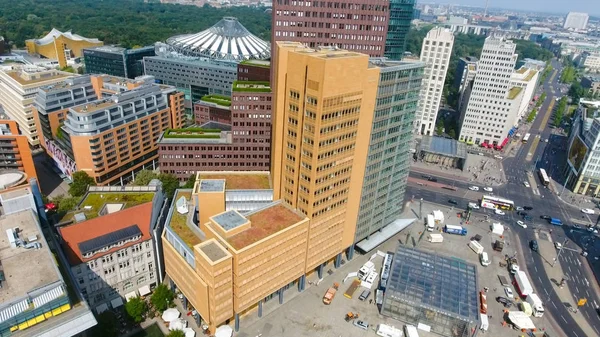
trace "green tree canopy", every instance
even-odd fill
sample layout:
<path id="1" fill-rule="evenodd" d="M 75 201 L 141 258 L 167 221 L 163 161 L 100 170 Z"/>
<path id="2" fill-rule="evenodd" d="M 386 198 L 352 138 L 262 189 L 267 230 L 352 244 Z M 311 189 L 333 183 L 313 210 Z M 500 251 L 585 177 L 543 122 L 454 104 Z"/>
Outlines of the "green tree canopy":
<path id="1" fill-rule="evenodd" d="M 169 198 L 173 197 L 175 191 L 179 188 L 180 184 L 178 178 L 172 174 L 164 173 L 159 173 L 158 178 L 162 184 L 163 190 L 167 196 Z"/>
<path id="2" fill-rule="evenodd" d="M 135 175 L 135 179 L 133 183 L 136 186 L 147 186 L 150 182 L 153 178 L 154 179 L 158 178 L 158 174 L 153 171 L 149 170 L 141 170 Z"/>
<path id="3" fill-rule="evenodd" d="M 84 171 L 77 171 L 72 174 L 72 182 L 69 188 L 69 194 L 75 197 L 81 197 L 86 193 L 89 186 L 95 186 L 96 184 L 95 180 L 91 177 Z"/>
<path id="4" fill-rule="evenodd" d="M 183 187 L 183 188 L 190 189 L 194 187 L 196 179 L 196 175 L 191 175 L 186 182 Z"/>
<path id="5" fill-rule="evenodd" d="M 185 333 L 181 330 L 173 330 L 166 336 L 169 337 L 185 337 Z"/>
<path id="6" fill-rule="evenodd" d="M 117 318 L 115 316 L 111 311 L 105 311 L 100 314 L 96 316 L 98 324 L 89 330 L 92 337 L 96 337 L 117 336 L 118 334 Z"/>
<path id="7" fill-rule="evenodd" d="M 144 316 L 148 309 L 145 301 L 143 301 L 140 297 L 132 298 L 125 303 L 125 310 L 127 314 L 132 321 L 136 323 L 140 323 L 144 320 Z"/>
<path id="8" fill-rule="evenodd" d="M 158 311 L 163 312 L 172 305 L 174 297 L 174 293 L 164 284 L 160 283 L 155 289 L 151 297 L 151 303 Z"/>

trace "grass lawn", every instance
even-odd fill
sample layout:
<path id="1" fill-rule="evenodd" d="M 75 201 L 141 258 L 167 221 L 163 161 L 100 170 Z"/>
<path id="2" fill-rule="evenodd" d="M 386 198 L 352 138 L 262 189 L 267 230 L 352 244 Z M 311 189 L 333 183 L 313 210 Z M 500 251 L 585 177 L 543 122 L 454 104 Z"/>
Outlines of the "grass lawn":
<path id="1" fill-rule="evenodd" d="M 163 337 L 165 336 L 162 332 L 161 330 L 156 323 L 155 323 L 144 330 L 139 332 L 136 334 L 131 337 Z"/>

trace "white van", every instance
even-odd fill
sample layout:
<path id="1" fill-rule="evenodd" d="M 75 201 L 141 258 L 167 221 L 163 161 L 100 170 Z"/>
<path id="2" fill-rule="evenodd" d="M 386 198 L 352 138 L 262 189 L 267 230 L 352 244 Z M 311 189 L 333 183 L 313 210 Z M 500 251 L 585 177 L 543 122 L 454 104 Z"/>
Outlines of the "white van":
<path id="1" fill-rule="evenodd" d="M 487 266 L 491 264 L 491 263 L 488 256 L 487 252 L 482 252 L 480 255 L 480 261 L 482 265 L 483 266 Z"/>

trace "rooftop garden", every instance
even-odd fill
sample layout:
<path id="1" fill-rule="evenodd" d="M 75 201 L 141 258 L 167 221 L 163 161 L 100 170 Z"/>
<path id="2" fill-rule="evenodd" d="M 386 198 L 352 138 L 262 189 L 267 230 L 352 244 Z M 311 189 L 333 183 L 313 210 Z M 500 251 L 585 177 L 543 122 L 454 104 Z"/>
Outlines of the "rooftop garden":
<path id="1" fill-rule="evenodd" d="M 233 190 L 238 189 L 242 190 L 263 189 L 269 189 L 271 188 L 268 174 L 200 174 L 199 179 L 222 179 L 226 180 L 226 189 Z"/>
<path id="2" fill-rule="evenodd" d="M 194 128 L 174 129 L 169 129 L 164 133 L 164 138 L 194 138 L 196 139 L 199 138 L 218 139 L 222 136 L 220 135 L 221 131 L 220 129 L 214 129 L 202 128 L 192 127 Z"/>
<path id="3" fill-rule="evenodd" d="M 174 209 L 170 220 L 169 225 L 173 230 L 184 242 L 189 248 L 193 248 L 197 244 L 201 243 L 201 239 L 190 229 L 187 223 L 187 214 L 181 214 Z M 178 191 L 177 195 L 172 199 L 176 201 L 183 196 L 189 201 L 191 198 L 191 192 L 187 191 Z"/>
<path id="4" fill-rule="evenodd" d="M 538 72 L 532 69 L 525 78 L 524 80 L 526 81 L 530 81 L 537 73 Z"/>
<path id="5" fill-rule="evenodd" d="M 233 84 L 233 88 L 232 88 L 234 92 L 264 92 L 266 93 L 271 92 L 270 82 L 266 81 L 234 81 Z"/>
<path id="6" fill-rule="evenodd" d="M 207 95 L 203 96 L 200 100 L 206 102 L 217 104 L 223 106 L 230 107 L 231 105 L 231 98 L 227 96 L 214 94 L 212 95 Z"/>
<path id="7" fill-rule="evenodd" d="M 84 213 L 88 220 L 99 216 L 99 212 L 105 204 L 123 204 L 123 209 L 128 208 L 153 201 L 154 193 L 129 193 L 107 192 L 95 192 L 93 193 L 89 193 L 79 205 L 79 209 L 67 213 L 64 219 L 69 219 L 77 213 Z"/>
<path id="8" fill-rule="evenodd" d="M 522 88 L 520 87 L 514 87 L 510 89 L 508 93 L 508 99 L 512 99 L 511 100 L 516 98 L 522 90 Z"/>
<path id="9" fill-rule="evenodd" d="M 269 69 L 270 67 L 270 63 L 269 61 L 257 60 L 245 60 L 241 62 L 240 63 L 240 64 L 245 65 L 251 65 L 255 66 Z"/>

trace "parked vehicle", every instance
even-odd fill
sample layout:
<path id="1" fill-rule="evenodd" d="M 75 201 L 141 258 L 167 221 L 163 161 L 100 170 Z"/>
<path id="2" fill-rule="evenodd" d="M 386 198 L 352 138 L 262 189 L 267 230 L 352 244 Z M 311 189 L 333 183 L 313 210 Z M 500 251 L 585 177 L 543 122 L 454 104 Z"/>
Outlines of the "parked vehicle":
<path id="1" fill-rule="evenodd" d="M 500 297 L 496 297 L 496 301 L 503 304 L 505 308 L 510 308 L 513 304 L 514 303 L 510 300 L 504 297 L 498 296 Z"/>
<path id="2" fill-rule="evenodd" d="M 437 233 L 433 233 L 428 235 L 428 241 L 432 243 L 441 243 L 443 242 L 443 238 L 442 234 Z"/>
<path id="3" fill-rule="evenodd" d="M 482 252 L 480 255 L 480 262 L 484 267 L 490 265 L 491 263 L 491 262 L 488 256 L 487 252 Z"/>
<path id="4" fill-rule="evenodd" d="M 428 214 L 426 217 L 427 223 L 426 222 L 426 227 L 427 231 L 433 231 L 435 228 L 435 220 L 433 215 L 432 214 Z"/>
<path id="5" fill-rule="evenodd" d="M 334 298 L 339 287 L 339 283 L 335 282 L 332 287 L 329 288 L 323 298 L 323 303 L 327 305 L 331 304 L 331 303 Z"/>
<path id="6" fill-rule="evenodd" d="M 361 281 L 357 279 L 356 278 L 348 288 L 344 294 L 344 296 L 350 299 L 354 296 L 353 295 L 361 284 Z"/>
<path id="7" fill-rule="evenodd" d="M 531 305 L 532 309 L 533 316 L 536 317 L 542 317 L 544 313 L 543 303 L 542 302 L 538 295 L 534 293 L 532 293 L 526 298 L 527 302 Z"/>
<path id="8" fill-rule="evenodd" d="M 369 324 L 368 323 L 361 320 L 357 320 L 355 321 L 354 321 L 353 325 L 364 330 L 368 330 L 369 326 Z"/>
<path id="9" fill-rule="evenodd" d="M 592 209 L 585 208 L 580 210 L 582 211 L 580 212 L 591 215 L 595 214 L 595 211 Z"/>
<path id="10" fill-rule="evenodd" d="M 359 300 L 363 301 L 367 299 L 370 296 L 371 292 L 371 291 L 367 289 L 368 290 L 364 290 L 359 297 Z"/>
<path id="11" fill-rule="evenodd" d="M 477 203 L 471 202 L 468 203 L 468 207 L 469 207 L 473 209 L 479 209 L 480 207 Z"/>
<path id="12" fill-rule="evenodd" d="M 507 214 L 503 211 L 499 209 L 496 209 L 495 212 L 495 214 L 500 215 L 504 215 Z"/>
<path id="13" fill-rule="evenodd" d="M 383 324 L 379 324 L 377 328 L 376 333 L 378 336 L 387 337 L 402 337 L 402 330 L 389 325 Z"/>
<path id="14" fill-rule="evenodd" d="M 360 316 L 359 315 L 358 313 L 348 312 L 345 317 L 345 320 L 348 322 L 352 320 L 356 319 Z"/>
<path id="15" fill-rule="evenodd" d="M 482 245 L 477 241 L 470 241 L 468 245 L 476 254 L 480 254 L 482 253 L 484 249 Z"/>
<path id="16" fill-rule="evenodd" d="M 515 281 L 516 289 L 520 296 L 524 298 L 533 293 L 533 289 L 529 280 L 525 272 L 524 272 L 520 270 L 515 274 Z"/>
<path id="17" fill-rule="evenodd" d="M 467 233 L 467 229 L 466 229 L 461 226 L 451 225 L 448 225 L 444 226 L 444 232 L 445 232 L 449 234 L 463 235 L 464 237 Z"/>
<path id="18" fill-rule="evenodd" d="M 496 240 L 493 247 L 495 251 L 502 252 L 504 245 L 504 241 L 498 240 Z"/>
<path id="19" fill-rule="evenodd" d="M 371 261 L 367 261 L 360 269 L 358 272 L 358 275 L 357 275 L 360 280 L 365 280 L 368 276 L 369 274 L 375 270 L 375 264 Z"/>
<path id="20" fill-rule="evenodd" d="M 529 206 L 523 206 L 524 210 L 533 210 L 533 207 Z"/>
<path id="21" fill-rule="evenodd" d="M 506 294 L 508 298 L 513 298 L 514 296 L 513 292 L 512 291 L 509 287 L 505 287 L 504 289 L 505 293 Z"/>
<path id="22" fill-rule="evenodd" d="M 404 328 L 405 336 L 408 337 L 419 337 L 418 331 L 416 327 L 412 325 L 405 325 Z"/>

